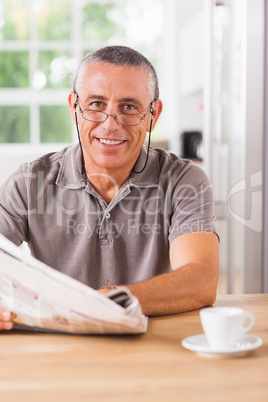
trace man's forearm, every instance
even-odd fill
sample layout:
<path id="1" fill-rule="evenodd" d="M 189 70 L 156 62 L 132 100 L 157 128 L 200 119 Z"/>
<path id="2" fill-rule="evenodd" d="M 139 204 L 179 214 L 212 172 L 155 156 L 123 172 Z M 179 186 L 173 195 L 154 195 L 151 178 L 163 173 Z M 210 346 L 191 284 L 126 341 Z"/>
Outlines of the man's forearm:
<path id="1" fill-rule="evenodd" d="M 217 268 L 213 269 L 209 269 L 198 264 L 193 263 L 179 268 L 170 273 L 161 275 L 140 283 L 127 285 L 127 287 L 139 300 L 144 314 L 151 316 L 172 314 L 182 312 L 193 310 L 208 305 L 212 305 L 216 299 L 216 295 L 218 276 L 218 272 Z"/>

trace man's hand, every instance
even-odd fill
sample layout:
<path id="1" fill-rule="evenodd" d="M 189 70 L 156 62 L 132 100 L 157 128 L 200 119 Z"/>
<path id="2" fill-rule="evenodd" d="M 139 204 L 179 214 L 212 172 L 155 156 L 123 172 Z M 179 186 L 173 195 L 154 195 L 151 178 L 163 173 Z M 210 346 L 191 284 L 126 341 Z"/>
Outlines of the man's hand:
<path id="1" fill-rule="evenodd" d="M 0 307 L 0 331 L 3 330 L 10 330 L 13 328 L 14 324 L 14 322 L 13 321 L 16 316 L 15 314 L 7 310 Z"/>
<path id="2" fill-rule="evenodd" d="M 98 289 L 98 292 L 102 294 L 106 294 L 110 292 L 111 290 L 112 289 L 104 288 L 100 288 L 102 289 Z"/>
<path id="3" fill-rule="evenodd" d="M 118 286 L 110 286 L 109 283 L 109 279 L 107 279 L 106 284 L 103 285 L 101 289 L 98 290 L 98 292 L 102 294 L 106 294 L 112 290 L 113 289 L 118 288 Z"/>

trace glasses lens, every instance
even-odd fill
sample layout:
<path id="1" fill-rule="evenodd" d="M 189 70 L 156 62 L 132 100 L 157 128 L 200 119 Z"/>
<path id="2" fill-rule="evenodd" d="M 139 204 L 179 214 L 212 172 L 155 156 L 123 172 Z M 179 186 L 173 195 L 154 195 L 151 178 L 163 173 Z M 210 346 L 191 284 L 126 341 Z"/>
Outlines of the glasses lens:
<path id="1" fill-rule="evenodd" d="M 104 122 L 106 119 L 106 114 L 102 112 L 88 110 L 84 110 L 83 113 L 84 120 L 85 119 L 94 122 Z"/>
<path id="2" fill-rule="evenodd" d="M 139 125 L 141 121 L 141 119 L 140 117 L 136 115 L 126 114 L 118 114 L 117 117 L 118 124 L 119 123 L 123 125 L 128 125 L 130 126 Z"/>
<path id="3" fill-rule="evenodd" d="M 141 121 L 140 117 L 136 115 L 126 114 L 118 114 L 117 116 L 116 114 L 116 119 L 119 124 L 132 126 L 139 125 Z M 92 122 L 104 122 L 107 118 L 107 114 L 103 112 L 89 110 L 85 110 L 81 113 L 83 113 L 84 120 L 85 119 Z"/>

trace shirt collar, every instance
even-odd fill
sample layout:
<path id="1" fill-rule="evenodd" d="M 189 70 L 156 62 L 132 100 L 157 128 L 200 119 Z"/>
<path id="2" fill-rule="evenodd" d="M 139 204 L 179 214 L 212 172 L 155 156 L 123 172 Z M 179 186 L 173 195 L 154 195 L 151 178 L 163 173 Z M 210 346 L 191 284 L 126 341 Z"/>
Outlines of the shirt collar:
<path id="1" fill-rule="evenodd" d="M 63 155 L 60 162 L 60 166 L 56 182 L 56 184 L 62 187 L 72 189 L 76 189 L 80 188 L 85 187 L 86 184 L 84 178 L 81 173 L 82 160 L 81 159 L 81 152 L 79 144 L 65 148 Z"/>
<path id="2" fill-rule="evenodd" d="M 154 187 L 158 184 L 159 180 L 159 174 L 160 170 L 159 161 L 157 154 L 154 149 L 150 148 L 149 147 L 149 151 L 148 151 L 148 147 L 144 145 L 142 148 L 139 156 L 132 172 L 127 182 L 131 185 L 142 187 Z M 146 162 L 147 153 L 149 152 L 147 164 L 144 170 L 140 173 L 134 173 L 142 170 Z"/>
<path id="3" fill-rule="evenodd" d="M 78 143 L 76 145 L 65 148 L 60 164 L 59 172 L 57 177 L 56 184 L 62 187 L 72 189 L 78 189 L 86 186 L 85 178 L 81 174 L 81 151 Z M 142 148 L 134 168 L 130 176 L 125 184 L 141 187 L 155 187 L 159 181 L 159 173 L 160 169 L 159 164 L 159 160 L 156 152 L 151 147 L 149 150 L 147 165 L 142 173 L 135 173 L 135 171 L 139 172 L 143 168 L 146 161 L 147 150 L 147 146 L 144 145 Z"/>

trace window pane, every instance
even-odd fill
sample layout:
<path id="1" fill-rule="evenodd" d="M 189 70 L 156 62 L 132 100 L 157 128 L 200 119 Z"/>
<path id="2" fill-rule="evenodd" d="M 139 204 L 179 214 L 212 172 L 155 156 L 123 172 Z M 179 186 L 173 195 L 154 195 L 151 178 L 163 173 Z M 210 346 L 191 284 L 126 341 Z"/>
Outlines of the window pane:
<path id="1" fill-rule="evenodd" d="M 39 51 L 39 69 L 38 74 L 43 74 L 44 78 L 44 82 L 43 87 L 50 88 L 58 89 L 65 88 L 70 88 L 72 85 L 72 80 L 73 74 L 76 64 L 71 58 L 69 52 L 49 51 Z"/>
<path id="2" fill-rule="evenodd" d="M 86 5 L 83 10 L 83 36 L 85 40 L 102 40 L 104 41 L 109 39 L 116 34 L 116 25 L 112 18 L 112 14 L 115 7 L 114 3 L 110 2 L 103 2 L 99 3 L 91 3 Z"/>
<path id="3" fill-rule="evenodd" d="M 29 57 L 28 52 L 24 51 L 0 51 L 0 87 L 11 88 L 18 87 L 16 88 L 29 87 L 28 61 Z"/>
<path id="4" fill-rule="evenodd" d="M 47 3 L 39 4 L 37 16 L 38 30 L 38 40 L 69 40 L 70 38 L 71 27 L 70 4 L 69 2 L 64 2 L 59 3 L 55 2 L 51 2 Z"/>
<path id="5" fill-rule="evenodd" d="M 72 141 L 72 122 L 68 106 L 40 106 L 40 127 L 41 143 L 56 143 L 58 142 L 69 143 Z"/>
<path id="6" fill-rule="evenodd" d="M 84 49 L 83 54 L 83 58 L 87 56 L 94 51 L 98 49 L 92 48 L 90 49 Z"/>
<path id="7" fill-rule="evenodd" d="M 4 1 L 2 0 L 0 4 L 0 40 L 27 40 L 29 37 L 29 30 L 30 8 L 30 2 L 20 1 Z"/>
<path id="8" fill-rule="evenodd" d="M 30 130 L 29 111 L 29 107 L 25 106 L 0 106 L 0 124 L 1 130 L 0 143 L 26 143 L 30 141 Z"/>

